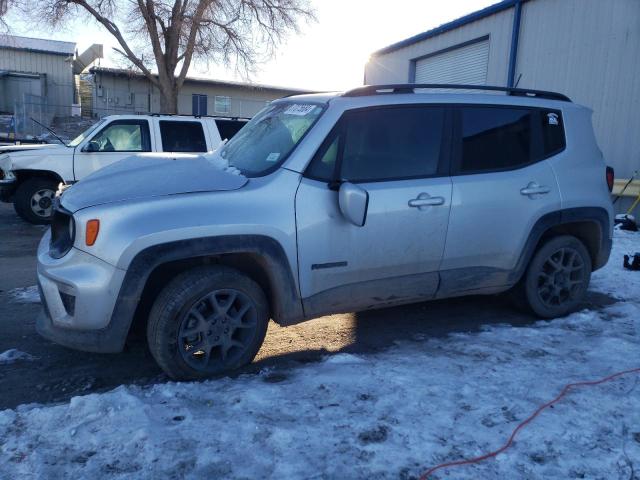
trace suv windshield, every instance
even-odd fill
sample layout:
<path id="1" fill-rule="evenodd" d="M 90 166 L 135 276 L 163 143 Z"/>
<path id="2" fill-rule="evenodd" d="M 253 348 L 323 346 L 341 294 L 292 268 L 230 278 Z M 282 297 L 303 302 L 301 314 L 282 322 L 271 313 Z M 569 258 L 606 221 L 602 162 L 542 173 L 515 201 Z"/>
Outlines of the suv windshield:
<path id="1" fill-rule="evenodd" d="M 70 147 L 75 147 L 78 145 L 86 138 L 95 130 L 106 121 L 102 119 L 88 128 L 79 135 L 77 137 L 66 145 Z"/>
<path id="2" fill-rule="evenodd" d="M 278 102 L 270 105 L 261 111 L 234 136 L 220 151 L 220 156 L 226 160 L 230 165 L 237 168 L 246 176 L 259 176 L 270 172 L 283 162 L 321 115 L 323 111 L 323 106 L 317 104 L 304 102 Z"/>

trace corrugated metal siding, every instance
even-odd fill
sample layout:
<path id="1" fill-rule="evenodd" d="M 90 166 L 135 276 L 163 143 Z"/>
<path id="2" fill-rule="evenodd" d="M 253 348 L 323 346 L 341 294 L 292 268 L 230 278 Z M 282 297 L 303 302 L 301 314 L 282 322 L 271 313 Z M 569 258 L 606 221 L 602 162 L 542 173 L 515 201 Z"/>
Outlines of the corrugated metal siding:
<path id="1" fill-rule="evenodd" d="M 46 94 L 49 105 L 55 106 L 57 113 L 68 115 L 73 99 L 74 83 L 72 69 L 72 63 L 66 57 L 59 55 L 0 48 L 0 70 L 7 70 L 16 72 L 42 74 L 46 74 Z"/>
<path id="2" fill-rule="evenodd" d="M 160 112 L 160 95 L 158 89 L 152 86 L 148 80 L 137 77 L 130 78 L 103 73 L 96 73 L 93 82 L 102 86 L 102 95 L 98 97 L 95 85 L 93 96 L 93 114 L 100 117 L 113 114 L 140 112 L 147 112 L 150 99 L 151 112 Z M 207 110 L 210 115 L 216 114 L 214 108 L 215 96 L 231 96 L 231 102 L 229 116 L 251 117 L 264 107 L 267 102 L 286 95 L 287 91 L 272 90 L 265 88 L 256 90 L 232 86 L 215 85 L 198 82 L 191 82 L 187 80 L 180 92 L 178 99 L 178 113 L 192 115 L 192 94 L 198 94 L 207 95 Z M 134 94 L 135 104 L 127 104 L 130 93 Z"/>
<path id="3" fill-rule="evenodd" d="M 521 75 L 519 86 L 532 88 L 556 90 L 568 95 L 576 102 L 594 109 L 593 122 L 598 142 L 608 163 L 614 166 L 617 177 L 627 177 L 640 166 L 640 64 L 640 0 L 534 0 L 524 4 L 516 74 L 516 78 Z"/>
<path id="4" fill-rule="evenodd" d="M 503 59 L 508 58 L 510 45 L 513 14 L 513 9 L 509 9 L 434 37 L 414 44 L 387 54 L 372 56 L 365 68 L 365 80 L 367 84 L 402 83 L 410 81 L 411 61 L 427 55 L 490 35 L 489 42 L 490 46 L 488 60 L 486 83 L 491 84 L 503 85 L 507 76 L 507 62 Z"/>
<path id="5" fill-rule="evenodd" d="M 415 83 L 442 83 L 480 85 L 486 84 L 487 70 L 489 55 L 489 39 L 477 42 L 416 61 L 415 78 Z"/>

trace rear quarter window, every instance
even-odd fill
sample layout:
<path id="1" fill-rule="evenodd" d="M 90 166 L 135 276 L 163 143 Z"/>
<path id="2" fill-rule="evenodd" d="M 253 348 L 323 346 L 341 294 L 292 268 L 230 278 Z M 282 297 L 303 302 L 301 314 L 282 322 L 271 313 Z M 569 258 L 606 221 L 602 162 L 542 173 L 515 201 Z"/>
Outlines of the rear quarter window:
<path id="1" fill-rule="evenodd" d="M 171 121 L 161 120 L 159 123 L 163 149 L 164 152 L 206 152 L 207 148 L 202 123 L 195 121 Z"/>
<path id="2" fill-rule="evenodd" d="M 541 127 L 543 140 L 544 158 L 558 153 L 563 150 L 566 146 L 563 120 L 561 112 L 557 110 L 540 110 L 540 118 L 542 125 Z"/>
<path id="3" fill-rule="evenodd" d="M 239 120 L 215 120 L 215 122 L 222 140 L 229 140 L 248 122 Z"/>

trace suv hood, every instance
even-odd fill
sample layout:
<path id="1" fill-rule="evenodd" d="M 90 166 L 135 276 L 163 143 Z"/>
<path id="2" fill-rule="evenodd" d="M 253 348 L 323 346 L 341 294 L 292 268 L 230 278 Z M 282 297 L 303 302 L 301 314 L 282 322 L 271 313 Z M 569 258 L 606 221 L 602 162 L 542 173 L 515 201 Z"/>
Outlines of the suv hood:
<path id="1" fill-rule="evenodd" d="M 237 190 L 248 182 L 247 178 L 215 164 L 203 156 L 184 154 L 167 156 L 167 154 L 142 154 L 127 158 L 101 169 L 69 188 L 65 189 L 61 197 L 61 205 L 70 212 L 93 206 L 123 201 L 187 193 Z"/>

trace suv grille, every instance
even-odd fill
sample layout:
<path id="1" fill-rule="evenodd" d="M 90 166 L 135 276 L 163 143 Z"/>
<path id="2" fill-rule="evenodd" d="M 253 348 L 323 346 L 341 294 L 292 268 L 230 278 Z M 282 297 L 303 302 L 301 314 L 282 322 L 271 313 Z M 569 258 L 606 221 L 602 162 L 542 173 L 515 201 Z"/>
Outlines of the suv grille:
<path id="1" fill-rule="evenodd" d="M 72 248 L 75 237 L 75 223 L 72 215 L 57 204 L 55 207 L 51 223 L 51 237 L 49 255 L 54 258 L 61 258 Z"/>

